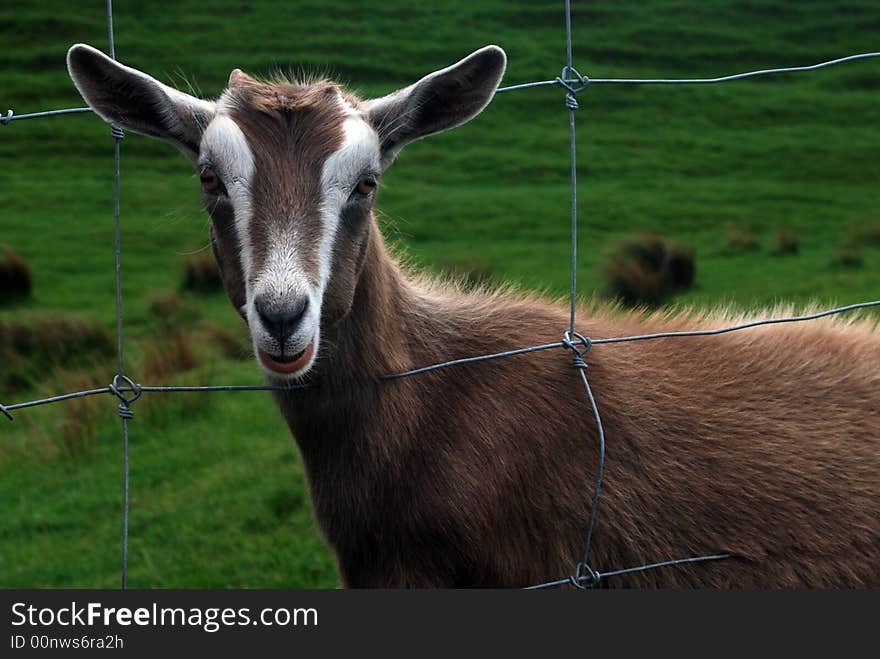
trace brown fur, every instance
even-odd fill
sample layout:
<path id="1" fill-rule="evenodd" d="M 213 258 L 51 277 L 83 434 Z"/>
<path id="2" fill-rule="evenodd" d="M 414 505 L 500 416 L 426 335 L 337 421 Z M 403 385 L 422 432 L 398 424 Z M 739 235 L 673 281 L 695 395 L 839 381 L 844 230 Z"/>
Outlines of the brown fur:
<path id="1" fill-rule="evenodd" d="M 558 340 L 567 323 L 567 312 L 558 305 L 506 295 L 424 289 L 408 281 L 386 252 L 375 224 L 371 222 L 365 259 L 350 315 L 334 327 L 324 327 L 325 342 L 312 376 L 314 390 L 276 396 L 302 450 L 318 519 L 338 558 L 344 582 L 350 586 L 523 586 L 570 575 L 581 552 L 597 460 L 597 432 L 569 354 L 560 350 L 459 367 L 399 380 L 382 380 L 382 375 L 441 361 Z M 721 551 L 736 553 L 741 559 L 656 570 L 608 581 L 608 585 L 679 587 L 859 587 L 880 585 L 880 414 L 880 337 L 865 324 L 842 326 L 824 321 L 794 326 L 775 326 L 726 335 L 595 347 L 588 357 L 590 378 L 608 437 L 606 476 L 598 511 L 591 561 L 598 571 Z M 613 314 L 595 309 L 582 311 L 581 332 L 596 337 L 692 327 L 701 323 Z"/>

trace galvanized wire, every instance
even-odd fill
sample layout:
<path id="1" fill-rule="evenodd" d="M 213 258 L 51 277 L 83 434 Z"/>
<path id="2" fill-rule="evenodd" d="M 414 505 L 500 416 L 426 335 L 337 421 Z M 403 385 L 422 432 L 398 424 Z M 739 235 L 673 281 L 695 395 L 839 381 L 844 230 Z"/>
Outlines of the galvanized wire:
<path id="1" fill-rule="evenodd" d="M 105 387 L 103 388 L 81 391 L 40 399 L 9 405 L 0 405 L 5 415 L 11 420 L 14 420 L 10 412 L 13 410 L 21 409 L 49 404 L 71 399 L 100 394 L 104 394 L 109 393 L 109 389 Z"/>
<path id="2" fill-rule="evenodd" d="M 855 310 L 880 306 L 880 300 L 862 302 L 802 315 L 757 320 L 715 329 L 678 331 L 616 337 L 589 339 L 591 345 L 600 345 L 660 339 L 718 335 L 766 325 L 807 321 Z M 545 344 L 486 355 L 456 359 L 438 363 L 387 376 L 389 379 L 406 377 L 460 365 L 503 358 L 556 348 L 571 348 L 564 340 L 559 342 Z"/>
<path id="3" fill-rule="evenodd" d="M 66 114 L 94 112 L 88 107 L 82 108 L 71 108 L 47 111 L 16 115 L 12 109 L 8 109 L 6 115 L 0 116 L 0 125 L 7 125 L 11 122 L 21 120 L 48 117 Z"/>
<path id="4" fill-rule="evenodd" d="M 516 84 L 498 88 L 495 93 L 500 93 L 551 86 L 560 86 L 573 89 L 575 94 L 583 90 L 589 85 L 600 84 L 647 85 L 666 85 L 711 84 L 722 83 L 762 76 L 810 71 L 858 60 L 880 57 L 880 52 L 867 52 L 842 57 L 810 65 L 756 70 L 736 74 L 707 78 L 592 78 L 578 74 L 574 77 L 558 77 L 553 79 Z M 93 112 L 90 107 L 78 107 L 16 115 L 12 109 L 8 109 L 6 115 L 0 115 L 0 125 L 7 125 L 13 121 L 54 116 L 66 114 Z M 576 71 L 566 67 L 571 73 Z"/>
<path id="5" fill-rule="evenodd" d="M 869 52 L 846 56 L 810 65 L 756 70 L 735 74 L 706 78 L 592 78 L 585 76 L 568 77 L 517 84 L 499 88 L 496 93 L 500 93 L 525 89 L 549 86 L 566 85 L 583 89 L 587 85 L 602 84 L 653 85 L 657 84 L 664 85 L 710 84 L 723 83 L 755 77 L 809 71 L 815 70 L 857 60 L 880 57 L 880 52 Z"/>
<path id="6" fill-rule="evenodd" d="M 577 210 L 577 180 L 575 111 L 579 108 L 575 90 L 567 86 L 566 105 L 568 109 L 570 154 L 571 202 L 571 264 L 570 319 L 569 332 L 573 334 L 576 330 L 577 274 L 578 225 Z M 570 0 L 565 0 L 566 64 L 560 79 L 564 80 L 573 74 L 571 16 Z"/>
<path id="7" fill-rule="evenodd" d="M 560 86 L 566 91 L 565 104 L 568 111 L 571 181 L 571 282 L 569 327 L 561 341 L 483 355 L 455 359 L 384 376 L 385 380 L 400 379 L 451 367 L 502 359 L 560 348 L 573 351 L 573 363 L 582 381 L 596 426 L 599 445 L 597 465 L 582 557 L 569 577 L 528 587 L 528 589 L 541 589 L 569 585 L 582 589 L 596 585 L 605 578 L 679 565 L 736 558 L 734 554 L 724 553 L 684 558 L 601 572 L 591 567 L 589 560 L 605 464 L 605 435 L 600 413 L 586 374 L 588 367 L 585 357 L 593 346 L 629 342 L 683 337 L 710 336 L 772 324 L 806 321 L 854 310 L 880 306 L 880 300 L 853 304 L 808 314 L 751 321 L 716 329 L 670 332 L 592 339 L 578 333 L 576 327 L 578 229 L 575 112 L 580 107 L 576 96 L 593 84 L 708 84 L 729 82 L 753 77 L 815 70 L 851 61 L 880 57 L 880 52 L 855 54 L 811 65 L 758 70 L 711 78 L 593 78 L 580 74 L 572 63 L 571 0 L 565 0 L 566 63 L 560 76 L 552 80 L 536 81 L 498 88 L 497 93 L 548 86 Z M 159 386 L 137 384 L 124 373 L 122 294 L 121 287 L 120 142 L 125 137 L 120 127 L 111 124 L 111 134 L 114 139 L 114 217 L 117 348 L 117 373 L 109 386 L 8 405 L 0 405 L 0 413 L 13 420 L 11 411 L 100 394 L 110 394 L 119 399 L 118 412 L 122 422 L 124 454 L 124 501 L 122 547 L 122 589 L 127 587 L 130 468 L 128 421 L 133 418 L 132 403 L 145 393 L 217 392 L 224 391 L 292 391 L 310 388 L 310 384 L 268 385 Z M 91 108 L 68 108 L 17 115 L 10 109 L 0 119 L 0 124 L 7 125 L 13 121 L 87 112 L 91 112 Z M 115 59 L 112 0 L 107 0 L 106 7 L 110 57 Z"/>
<path id="8" fill-rule="evenodd" d="M 393 374 L 386 375 L 384 379 L 397 379 L 429 372 L 453 366 L 499 359 L 556 348 L 564 347 L 563 343 L 559 342 L 551 343 L 484 355 L 455 359 Z"/>
<path id="9" fill-rule="evenodd" d="M 128 422 L 134 417 L 130 405 L 140 394 L 128 398 L 117 390 L 116 383 L 123 380 L 133 386 L 133 382 L 124 375 L 124 352 L 121 277 L 121 237 L 120 214 L 120 147 L 124 134 L 119 126 L 111 123 L 111 134 L 114 140 L 114 225 L 116 318 L 118 373 L 110 387 L 111 391 L 119 396 L 121 401 L 118 408 L 122 429 L 124 461 L 123 486 L 124 494 L 123 513 L 121 587 L 124 591 L 127 587 L 128 537 L 129 529 L 130 489 L 130 454 Z M 112 0 L 107 0 L 106 7 L 109 50 L 111 59 L 116 59 L 112 7 Z"/>
<path id="10" fill-rule="evenodd" d="M 575 353 L 574 364 L 582 380 L 596 425 L 599 445 L 598 456 L 598 463 L 585 540 L 582 560 L 576 567 L 576 576 L 583 570 L 588 570 L 592 572 L 589 561 L 589 557 L 600 495 L 605 464 L 605 437 L 604 428 L 595 398 L 586 375 L 587 366 L 584 357 L 591 347 L 589 340 L 582 337 L 585 346 L 581 351 L 574 345 L 569 346 Z M 572 583 L 577 586 L 581 585 L 580 580 L 576 579 Z M 570 341 L 570 334 L 565 339 Z"/>
<path id="11" fill-rule="evenodd" d="M 604 572 L 593 571 L 587 574 L 578 573 L 568 578 L 525 587 L 524 590 L 533 590 L 553 588 L 569 585 L 573 585 L 577 587 L 592 586 L 596 585 L 605 578 L 685 564 L 732 559 L 739 558 L 734 554 L 724 553 L 688 558 L 671 560 Z"/>
<path id="12" fill-rule="evenodd" d="M 757 320 L 713 329 L 658 333 L 652 334 L 589 339 L 591 346 L 629 342 L 699 336 L 712 336 L 766 325 L 807 321 L 861 309 L 880 307 L 880 300 L 843 306 L 804 315 Z M 411 370 L 386 375 L 382 379 L 398 379 L 453 367 L 500 359 L 554 349 L 571 349 L 565 341 L 561 341 L 502 352 L 457 359 L 433 364 Z M 208 386 L 190 385 L 156 386 L 139 384 L 136 388 L 145 393 L 206 392 L 237 391 L 293 391 L 311 388 L 310 384 L 266 385 L 212 385 Z M 3 406 L 8 411 L 53 403 L 79 397 L 111 393 L 109 387 L 104 387 Z M 126 392 L 132 390 L 121 386 L 120 391 Z"/>
<path id="13" fill-rule="evenodd" d="M 305 384 L 289 384 L 287 385 L 224 385 L 202 386 L 139 386 L 140 390 L 144 392 L 161 393 L 202 392 L 239 391 L 293 391 L 311 388 L 311 385 Z"/>

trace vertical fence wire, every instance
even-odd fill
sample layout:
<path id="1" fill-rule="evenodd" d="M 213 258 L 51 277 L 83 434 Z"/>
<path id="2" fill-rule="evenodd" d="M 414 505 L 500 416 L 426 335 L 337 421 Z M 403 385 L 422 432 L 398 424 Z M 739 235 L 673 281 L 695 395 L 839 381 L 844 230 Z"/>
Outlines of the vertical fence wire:
<path id="1" fill-rule="evenodd" d="M 583 383 L 585 390 L 596 425 L 599 444 L 598 451 L 598 460 L 584 543 L 583 558 L 576 566 L 572 581 L 573 586 L 581 587 L 584 582 L 580 577 L 585 570 L 594 575 L 589 563 L 589 554 L 598 506 L 605 460 L 605 442 L 604 429 L 596 401 L 586 375 L 587 365 L 584 359 L 591 346 L 588 340 L 578 334 L 576 330 L 578 231 L 577 192 L 577 148 L 575 114 L 579 107 L 575 88 L 567 87 L 565 99 L 568 112 L 570 159 L 571 197 L 571 268 L 570 323 L 566 338 L 570 343 L 577 337 L 583 341 L 580 349 L 572 343 L 570 347 L 574 353 L 574 365 Z M 571 1 L 565 0 L 565 18 L 566 64 L 561 76 L 562 81 L 571 79 L 576 74 L 573 64 L 573 53 Z"/>
<path id="2" fill-rule="evenodd" d="M 120 212 L 120 176 L 121 144 L 124 134 L 119 126 L 111 123 L 111 134 L 114 140 L 114 235 L 115 257 L 115 287 L 117 350 L 118 369 L 114 384 L 124 379 L 124 346 L 121 277 L 121 235 Z M 121 589 L 126 590 L 127 584 L 128 546 L 130 499 L 130 455 L 128 422 L 132 417 L 128 402 L 123 393 L 118 410 L 121 418 L 123 446 L 123 511 Z M 107 0 L 106 6 L 109 52 L 111 58 L 116 60 L 113 19 L 112 0 Z"/>
<path id="3" fill-rule="evenodd" d="M 573 334 L 576 330 L 577 273 L 578 232 L 577 209 L 577 184 L 575 112 L 579 107 L 574 93 L 570 89 L 566 95 L 566 104 L 568 108 L 570 152 L 571 202 L 571 263 L 570 320 L 569 331 Z M 571 11 L 570 0 L 565 0 L 566 63 L 565 69 L 562 76 L 564 80 L 569 78 L 573 67 L 571 17 Z"/>

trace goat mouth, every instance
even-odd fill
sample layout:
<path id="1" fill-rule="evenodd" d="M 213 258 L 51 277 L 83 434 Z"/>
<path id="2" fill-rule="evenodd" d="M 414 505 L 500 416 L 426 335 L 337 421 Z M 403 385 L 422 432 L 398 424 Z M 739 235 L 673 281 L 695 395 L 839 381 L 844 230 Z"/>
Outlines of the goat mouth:
<path id="1" fill-rule="evenodd" d="M 303 368 L 310 360 L 314 351 L 314 341 L 311 341 L 305 349 L 296 354 L 288 356 L 282 355 L 272 355 L 261 349 L 258 350 L 259 357 L 263 365 L 270 370 L 278 373 L 287 374 L 293 373 Z"/>

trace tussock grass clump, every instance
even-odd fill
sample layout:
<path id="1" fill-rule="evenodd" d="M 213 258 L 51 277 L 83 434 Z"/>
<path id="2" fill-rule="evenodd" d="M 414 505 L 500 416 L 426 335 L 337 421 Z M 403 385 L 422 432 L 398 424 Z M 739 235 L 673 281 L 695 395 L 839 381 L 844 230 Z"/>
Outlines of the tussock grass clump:
<path id="1" fill-rule="evenodd" d="M 141 371 L 143 382 L 151 384 L 164 384 L 170 376 L 194 369 L 199 365 L 199 357 L 194 347 L 190 333 L 180 330 L 162 332 L 147 344 L 144 350 Z"/>
<path id="2" fill-rule="evenodd" d="M 211 321 L 204 321 L 199 325 L 200 333 L 204 333 L 207 342 L 218 350 L 221 356 L 227 359 L 240 360 L 249 359 L 252 354 L 252 347 L 250 342 L 242 332 L 237 333 Z"/>
<path id="3" fill-rule="evenodd" d="M 184 272 L 182 286 L 185 290 L 206 293 L 222 290 L 223 285 L 218 266 L 212 253 L 208 251 L 203 251 L 196 254 L 186 257 L 184 261 Z"/>
<path id="4" fill-rule="evenodd" d="M 32 289 L 31 269 L 25 259 L 7 247 L 1 247 L 0 252 L 0 304 L 16 301 L 30 296 Z"/>
<path id="5" fill-rule="evenodd" d="M 760 243 L 757 237 L 749 228 L 745 227 L 734 226 L 728 228 L 726 238 L 726 250 L 730 253 L 740 253 L 757 251 L 760 247 Z"/>
<path id="6" fill-rule="evenodd" d="M 693 285 L 695 276 L 695 263 L 693 251 L 653 234 L 644 234 L 617 244 L 606 255 L 602 270 L 606 295 L 631 306 L 658 306 L 673 294 L 689 289 Z"/>
<path id="7" fill-rule="evenodd" d="M 854 245 L 880 246 L 880 221 L 877 222 L 866 224 L 857 230 L 854 235 L 852 241 Z"/>
<path id="8" fill-rule="evenodd" d="M 70 399 L 50 405 L 24 410 L 15 416 L 15 423 L 24 429 L 22 440 L 7 447 L 6 457 L 19 460 L 54 461 L 84 456 L 97 446 L 95 440 L 103 424 L 113 420 L 115 405 L 109 395 L 96 395 Z M 111 376 L 96 368 L 86 368 L 78 371 L 60 371 L 48 382 L 42 383 L 33 390 L 33 398 L 52 397 L 60 392 L 81 391 L 105 387 Z"/>
<path id="9" fill-rule="evenodd" d="M 75 457 L 85 454 L 93 445 L 101 424 L 112 420 L 115 407 L 107 396 L 89 396 L 68 400 L 58 405 L 58 428 L 52 439 L 62 446 L 67 455 Z M 99 378 L 90 375 L 85 371 L 65 372 L 57 380 L 61 391 L 67 392 L 87 390 L 105 385 L 98 383 Z"/>
<path id="10" fill-rule="evenodd" d="M 832 267 L 843 269 L 860 269 L 864 264 L 864 260 L 860 250 L 856 247 L 852 246 L 846 246 L 835 251 L 832 256 L 831 263 Z"/>
<path id="11" fill-rule="evenodd" d="M 57 372 L 91 366 L 113 357 L 115 346 L 111 335 L 107 328 L 84 318 L 54 314 L 50 316 L 10 321 L 0 321 L 0 361 L 3 365 L 0 377 L 0 390 L 7 392 L 22 391 L 53 376 Z"/>
<path id="12" fill-rule="evenodd" d="M 216 362 L 213 351 L 206 346 L 206 334 L 201 322 L 187 329 L 169 328 L 143 340 L 143 350 L 138 365 L 139 382 L 151 385 L 169 385 L 182 383 L 174 377 L 186 373 L 186 384 L 205 384 L 213 381 Z M 189 420 L 204 414 L 211 414 L 216 400 L 211 394 L 199 393 L 183 393 L 168 395 L 156 394 L 143 396 L 137 403 L 137 409 L 143 413 L 153 428 L 162 431 L 175 426 L 183 419 Z"/>
<path id="13" fill-rule="evenodd" d="M 155 321 L 160 327 L 165 328 L 179 327 L 185 325 L 189 325 L 200 318 L 202 314 L 201 308 L 197 301 L 190 297 L 184 298 L 176 291 L 172 290 L 153 291 L 149 295 L 148 313 L 151 319 Z"/>
<path id="14" fill-rule="evenodd" d="M 799 247 L 799 240 L 797 235 L 793 230 L 786 228 L 782 228 L 775 233 L 774 240 L 774 246 L 771 253 L 776 256 L 793 255 L 798 253 Z"/>

